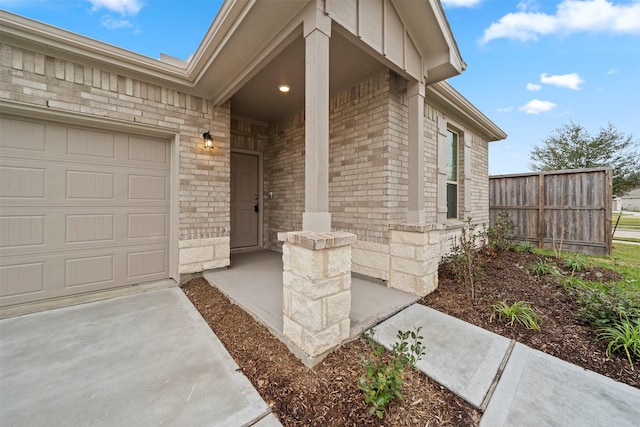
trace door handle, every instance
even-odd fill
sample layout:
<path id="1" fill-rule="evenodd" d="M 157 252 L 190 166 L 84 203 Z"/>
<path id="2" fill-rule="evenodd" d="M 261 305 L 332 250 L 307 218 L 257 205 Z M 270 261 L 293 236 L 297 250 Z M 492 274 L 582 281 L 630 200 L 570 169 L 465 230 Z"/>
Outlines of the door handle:
<path id="1" fill-rule="evenodd" d="M 260 204 L 256 203 L 254 205 L 254 210 L 257 214 L 259 211 L 259 205 Z"/>

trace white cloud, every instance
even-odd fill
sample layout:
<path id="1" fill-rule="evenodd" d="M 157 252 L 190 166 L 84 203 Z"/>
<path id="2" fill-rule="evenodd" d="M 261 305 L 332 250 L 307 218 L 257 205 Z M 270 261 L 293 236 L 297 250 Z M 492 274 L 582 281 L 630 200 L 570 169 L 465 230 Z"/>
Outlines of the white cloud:
<path id="1" fill-rule="evenodd" d="M 607 75 L 611 75 L 616 74 L 619 72 L 617 69 L 613 68 L 607 71 Z"/>
<path id="2" fill-rule="evenodd" d="M 569 34 L 579 32 L 606 32 L 624 34 L 640 34 L 640 1 L 634 1 L 628 4 L 615 4 L 608 0 L 564 0 L 559 3 L 555 15 L 527 11 L 530 6 L 529 2 L 517 4 L 521 12 L 507 14 L 498 21 L 491 24 L 485 31 L 480 42 L 485 43 L 498 38 L 506 38 L 524 41 L 537 40 L 539 36 L 557 33 Z"/>
<path id="3" fill-rule="evenodd" d="M 501 113 L 507 113 L 513 111 L 513 107 L 511 106 L 507 107 L 499 108 L 496 110 Z"/>
<path id="4" fill-rule="evenodd" d="M 541 83 L 567 88 L 574 90 L 580 90 L 579 85 L 585 82 L 580 77 L 577 73 L 573 73 L 562 75 L 549 75 L 546 73 L 542 73 L 540 76 Z"/>
<path id="5" fill-rule="evenodd" d="M 472 7 L 480 3 L 482 1 L 480 0 L 442 0 L 441 2 L 443 6 L 448 7 L 454 8 L 455 7 Z"/>
<path id="6" fill-rule="evenodd" d="M 102 18 L 101 24 L 108 29 L 112 30 L 114 29 L 131 28 L 132 24 L 125 19 L 115 19 L 108 16 Z"/>
<path id="7" fill-rule="evenodd" d="M 550 111 L 557 106 L 552 102 L 533 99 L 518 109 L 528 114 L 538 114 Z"/>
<path id="8" fill-rule="evenodd" d="M 119 13 L 123 15 L 128 15 L 132 16 L 137 14 L 139 12 L 143 5 L 140 0 L 88 0 L 92 5 L 92 10 L 95 11 L 99 10 L 103 8 L 113 12 Z"/>
<path id="9" fill-rule="evenodd" d="M 529 83 L 527 83 L 526 88 L 527 90 L 532 91 L 537 91 L 541 90 L 542 86 L 537 84 Z"/>

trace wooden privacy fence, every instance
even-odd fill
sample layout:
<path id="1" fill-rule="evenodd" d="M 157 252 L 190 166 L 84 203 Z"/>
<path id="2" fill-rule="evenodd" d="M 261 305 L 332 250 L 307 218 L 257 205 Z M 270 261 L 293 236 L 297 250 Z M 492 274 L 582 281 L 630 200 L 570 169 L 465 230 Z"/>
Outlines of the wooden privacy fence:
<path id="1" fill-rule="evenodd" d="M 562 250 L 599 255 L 610 255 L 612 247 L 611 203 L 612 199 L 612 170 L 607 168 L 598 168 L 543 172 L 535 172 L 511 175 L 490 176 L 490 226 L 495 226 L 498 215 L 503 211 L 508 211 L 515 225 L 515 236 L 517 240 L 527 240 L 540 247 L 553 248 L 562 245 Z"/>

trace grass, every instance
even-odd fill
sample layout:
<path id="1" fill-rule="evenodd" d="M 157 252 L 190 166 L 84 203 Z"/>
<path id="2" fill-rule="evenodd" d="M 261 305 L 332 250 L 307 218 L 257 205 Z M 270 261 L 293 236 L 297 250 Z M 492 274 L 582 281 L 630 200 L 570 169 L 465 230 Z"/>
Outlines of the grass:
<path id="1" fill-rule="evenodd" d="M 640 239 L 627 237 L 614 237 L 613 239 L 614 241 L 631 242 L 640 243 Z"/>
<path id="2" fill-rule="evenodd" d="M 626 281 L 631 282 L 633 291 L 640 292 L 640 245 L 625 244 L 617 242 L 613 245 L 612 256 L 586 256 L 590 263 L 603 267 L 613 269 L 622 275 Z M 534 252 L 548 256 L 554 256 L 553 250 L 549 249 L 542 249 L 536 248 Z M 570 252 L 563 252 L 560 256 L 565 257 L 571 256 Z"/>
<path id="3" fill-rule="evenodd" d="M 628 229 L 636 229 L 640 230 L 640 216 L 634 216 L 627 214 L 625 216 L 624 212 L 618 223 L 618 227 L 619 229 L 623 228 Z M 612 218 L 612 226 L 614 226 L 618 220 L 618 214 L 613 213 Z"/>

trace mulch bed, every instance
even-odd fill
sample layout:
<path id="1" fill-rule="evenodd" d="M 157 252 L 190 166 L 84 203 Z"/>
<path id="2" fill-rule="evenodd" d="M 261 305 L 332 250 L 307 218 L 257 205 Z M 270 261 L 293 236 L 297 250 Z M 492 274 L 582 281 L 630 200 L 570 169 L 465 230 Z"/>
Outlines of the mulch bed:
<path id="1" fill-rule="evenodd" d="M 579 307 L 574 297 L 567 292 L 550 276 L 535 277 L 525 270 L 543 256 L 525 252 L 505 252 L 494 258 L 489 257 L 484 268 L 484 277 L 479 284 L 479 292 L 481 296 L 475 306 L 466 296 L 464 288 L 454 280 L 446 264 L 441 264 L 439 271 L 439 285 L 436 291 L 422 299 L 420 303 L 521 343 L 582 367 L 640 389 L 640 376 L 639 365 L 634 372 L 624 356 L 614 354 L 610 360 L 605 356 L 606 342 L 596 342 L 596 334 L 591 326 L 577 319 L 575 315 Z M 512 327 L 506 326 L 505 322 L 495 319 L 491 321 L 491 305 L 504 299 L 510 305 L 517 301 L 528 301 L 541 317 L 541 331 L 537 332 L 516 326 Z M 595 281 L 619 281 L 623 277 L 611 270 L 593 267 L 585 273 L 585 279 Z"/>
<path id="2" fill-rule="evenodd" d="M 383 421 L 370 413 L 363 394 L 358 388 L 358 379 L 364 372 L 361 362 L 361 355 L 367 355 L 371 348 L 361 340 L 352 341 L 333 352 L 322 362 L 312 369 L 306 367 L 276 338 L 263 326 L 201 278 L 195 278 L 183 285 L 183 290 L 220 340 L 284 426 L 477 426 L 481 415 L 479 411 L 418 371 L 411 371 L 406 375 L 403 388 L 404 402 L 396 400 L 390 404 Z"/>
<path id="3" fill-rule="evenodd" d="M 202 278 L 195 278 L 183 285 L 183 290 L 284 426 L 477 426 L 482 413 L 418 371 L 407 372 L 403 389 L 404 401 L 396 400 L 390 404 L 382 421 L 371 414 L 358 385 L 358 379 L 364 372 L 360 356 L 369 354 L 370 348 L 363 340 L 355 340 L 334 351 L 321 363 L 312 369 L 306 367 L 276 338 L 269 331 Z M 439 271 L 439 288 L 419 301 L 425 305 L 618 381 L 640 388 L 640 372 L 632 370 L 626 358 L 616 355 L 610 359 L 605 356 L 606 343 L 595 341 L 596 335 L 593 328 L 575 317 L 578 305 L 574 297 L 569 294 L 550 276 L 536 277 L 528 273 L 527 268 L 543 257 L 532 253 L 509 252 L 487 257 L 483 278 L 478 287 L 480 296 L 475 306 L 468 298 L 463 287 L 454 281 L 446 264 L 441 265 Z M 541 317 L 541 332 L 536 332 L 516 326 L 510 327 L 500 320 L 491 320 L 491 304 L 503 300 L 510 304 L 516 301 L 528 301 Z M 585 273 L 587 280 L 616 281 L 621 279 L 619 274 L 611 270 L 594 267 Z"/>

